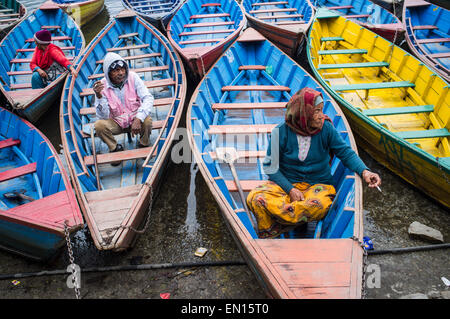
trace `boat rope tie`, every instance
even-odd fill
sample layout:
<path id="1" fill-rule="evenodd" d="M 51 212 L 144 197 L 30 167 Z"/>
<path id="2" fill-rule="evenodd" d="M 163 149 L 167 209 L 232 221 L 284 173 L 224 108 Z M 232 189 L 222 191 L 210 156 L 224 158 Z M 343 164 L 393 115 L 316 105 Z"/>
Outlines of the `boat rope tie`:
<path id="1" fill-rule="evenodd" d="M 69 265 L 67 270 L 65 271 L 69 271 L 69 267 L 72 274 L 71 277 L 71 284 L 70 286 L 74 288 L 76 299 L 80 299 L 80 284 L 78 280 L 79 276 L 77 276 L 77 267 L 80 272 L 79 266 L 76 266 L 74 262 L 74 258 L 73 253 L 72 246 L 70 238 L 69 229 L 67 222 L 65 219 L 64 224 L 64 231 L 67 247 L 69 257 L 70 265 Z"/>

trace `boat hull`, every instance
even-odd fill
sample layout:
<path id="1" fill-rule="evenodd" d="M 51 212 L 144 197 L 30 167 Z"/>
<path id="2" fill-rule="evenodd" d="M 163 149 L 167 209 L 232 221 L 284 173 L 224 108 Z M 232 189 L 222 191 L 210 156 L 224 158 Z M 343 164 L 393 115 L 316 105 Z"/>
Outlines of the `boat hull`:
<path id="1" fill-rule="evenodd" d="M 61 4 L 58 5 L 77 22 L 80 26 L 84 26 L 93 19 L 103 10 L 104 6 L 104 0 L 90 0 L 86 1 L 80 1 L 79 3 Z"/>

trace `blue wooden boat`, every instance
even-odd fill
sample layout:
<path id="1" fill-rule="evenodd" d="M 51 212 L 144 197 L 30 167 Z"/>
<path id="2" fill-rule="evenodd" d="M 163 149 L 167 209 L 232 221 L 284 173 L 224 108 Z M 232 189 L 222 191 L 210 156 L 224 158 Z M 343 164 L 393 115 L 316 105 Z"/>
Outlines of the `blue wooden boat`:
<path id="1" fill-rule="evenodd" d="M 0 107 L 0 248 L 37 260 L 46 260 L 54 256 L 65 243 L 64 223 L 66 223 L 70 234 L 83 226 L 83 219 L 67 174 L 57 153 L 48 139 L 29 122 Z"/>
<path id="2" fill-rule="evenodd" d="M 245 199 L 249 191 L 265 182 L 268 177 L 263 173 L 262 164 L 271 131 L 278 124 L 284 121 L 286 103 L 295 92 L 307 86 L 322 92 L 324 99 L 324 111 L 332 120 L 334 125 L 348 144 L 357 152 L 356 145 L 349 125 L 336 103 L 314 79 L 294 61 L 252 28 L 247 28 L 213 66 L 197 87 L 190 101 L 186 121 L 190 145 L 195 159 L 205 180 L 221 209 L 224 218 L 248 263 L 270 296 L 280 298 L 361 298 L 362 263 L 363 249 L 352 237 L 361 239 L 363 234 L 362 215 L 362 187 L 360 178 L 343 166 L 339 159 L 333 157 L 331 165 L 336 184 L 337 195 L 327 216 L 319 222 L 309 223 L 307 231 L 301 234 L 292 232 L 275 239 L 258 239 L 239 193 L 240 184 Z M 233 166 L 221 160 L 228 154 L 235 159 Z M 233 167 L 236 173 L 234 178 Z"/>
<path id="3" fill-rule="evenodd" d="M 198 77 L 202 77 L 209 68 L 236 38 L 244 26 L 246 21 L 241 6 L 234 0 L 221 0 L 213 2 L 210 0 L 187 0 L 177 12 L 167 27 L 167 35 L 169 40 L 173 46 L 187 63 L 192 72 Z"/>
<path id="4" fill-rule="evenodd" d="M 325 8 L 337 12 L 341 15 L 378 34 L 390 41 L 395 43 L 397 39 L 401 38 L 405 30 L 401 21 L 393 14 L 387 10 L 371 1 L 367 0 L 315 0 L 315 7 Z"/>
<path id="5" fill-rule="evenodd" d="M 406 30 L 406 39 L 410 49 L 418 58 L 439 74 L 448 82 L 450 82 L 450 32 L 449 28 L 450 20 L 450 11 L 446 9 L 422 0 L 405 0 L 403 10 L 403 20 Z"/>
<path id="6" fill-rule="evenodd" d="M 156 26 L 165 30 L 165 28 L 175 13 L 183 3 L 185 0 L 122 0 L 123 5 L 127 8 L 133 10 L 143 17 L 148 21 Z"/>
<path id="7" fill-rule="evenodd" d="M 79 74 L 75 80 L 70 74 L 66 81 L 61 102 L 60 117 L 60 125 L 63 146 L 78 199 L 93 240 L 98 249 L 120 251 L 132 246 L 137 238 L 138 231 L 147 218 L 150 211 L 152 199 L 168 161 L 175 130 L 179 122 L 184 103 L 186 91 L 186 79 L 181 61 L 166 39 L 158 30 L 132 11 L 124 10 L 108 23 L 91 42 L 82 55 L 77 70 Z M 152 114 L 153 124 L 151 136 L 151 147 L 137 149 L 138 135 L 133 140 L 125 134 L 115 136 L 116 140 L 123 145 L 125 151 L 109 153 L 108 147 L 96 136 L 93 128 L 96 120 L 95 110 L 92 106 L 94 93 L 92 87 L 95 82 L 103 77 L 103 60 L 106 52 L 114 52 L 122 56 L 128 63 L 130 69 L 139 74 L 154 97 L 155 114 Z M 122 161 L 119 166 L 111 166 L 110 162 Z"/>
<path id="8" fill-rule="evenodd" d="M 314 13 L 313 6 L 309 0 L 288 0 L 284 1 L 260 0 L 243 0 L 242 4 L 245 10 L 245 13 L 250 25 L 279 47 L 287 54 L 291 56 L 298 55 L 301 51 L 303 42 L 306 34 L 311 24 Z"/>
<path id="9" fill-rule="evenodd" d="M 15 0 L 0 0 L 0 37 L 3 37 L 7 33 L 10 28 L 24 19 L 27 15 L 27 11 L 26 7 L 22 5 L 19 1 Z"/>
<path id="10" fill-rule="evenodd" d="M 50 1 L 43 4 L 20 23 L 14 27 L 0 43 L 0 89 L 10 106 L 22 116 L 35 123 L 50 107 L 56 99 L 60 96 L 63 83 L 68 71 L 63 73 L 46 87 L 42 89 L 31 89 L 31 83 L 32 72 L 29 65 L 35 48 L 35 43 L 33 39 L 34 33 L 44 28 L 52 32 L 52 43 L 61 47 L 68 58 L 75 64 L 80 53 L 85 47 L 84 37 L 79 27 L 74 20 L 54 3 Z"/>

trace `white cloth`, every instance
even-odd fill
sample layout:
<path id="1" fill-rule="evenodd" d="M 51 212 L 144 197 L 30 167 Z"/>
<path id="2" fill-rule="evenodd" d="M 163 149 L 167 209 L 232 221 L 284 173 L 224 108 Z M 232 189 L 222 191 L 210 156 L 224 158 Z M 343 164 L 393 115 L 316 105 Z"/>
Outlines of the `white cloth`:
<path id="1" fill-rule="evenodd" d="M 308 154 L 311 144 L 311 136 L 303 136 L 299 134 L 296 134 L 298 143 L 299 151 L 298 157 L 300 161 L 304 161 L 306 158 Z"/>

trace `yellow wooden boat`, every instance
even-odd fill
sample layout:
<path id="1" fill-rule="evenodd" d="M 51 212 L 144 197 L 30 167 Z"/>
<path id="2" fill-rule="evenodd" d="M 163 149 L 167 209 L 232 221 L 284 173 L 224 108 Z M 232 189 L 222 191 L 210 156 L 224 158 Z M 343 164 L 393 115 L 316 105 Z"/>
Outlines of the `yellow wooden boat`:
<path id="1" fill-rule="evenodd" d="M 361 26 L 326 9 L 318 9 L 309 34 L 307 49 L 309 63 L 319 81 L 339 103 L 351 125 L 359 146 L 366 150 L 372 157 L 408 182 L 448 208 L 450 204 L 450 148 L 449 144 L 450 114 L 450 104 L 449 85 L 441 77 L 415 57 L 397 46 Z"/>
<path id="2" fill-rule="evenodd" d="M 101 12 L 104 7 L 104 0 L 52 0 L 60 6 L 60 8 L 67 12 L 81 27 L 90 21 Z"/>

